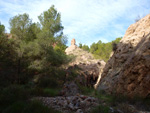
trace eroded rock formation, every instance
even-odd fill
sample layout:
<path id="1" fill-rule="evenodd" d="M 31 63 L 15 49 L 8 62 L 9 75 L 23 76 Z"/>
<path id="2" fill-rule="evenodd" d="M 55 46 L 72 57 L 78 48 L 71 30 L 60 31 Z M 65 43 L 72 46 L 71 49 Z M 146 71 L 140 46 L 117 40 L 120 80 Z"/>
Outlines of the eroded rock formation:
<path id="1" fill-rule="evenodd" d="M 71 45 L 76 45 L 76 43 L 75 39 L 72 39 L 71 41 Z"/>
<path id="2" fill-rule="evenodd" d="M 77 48 L 76 42 L 75 39 L 72 39 L 71 42 L 71 46 L 69 47 L 65 50 L 66 54 L 68 54 L 72 51 Z"/>
<path id="3" fill-rule="evenodd" d="M 70 62 L 68 68 L 67 66 L 68 73 L 71 72 L 70 69 L 73 68 L 73 69 L 77 67 L 78 68 L 80 69 L 80 75 L 76 78 L 79 79 L 82 83 L 82 84 L 90 86 L 96 85 L 94 84 L 96 83 L 98 78 L 100 78 L 101 72 L 103 71 L 100 71 L 104 68 L 105 62 L 102 60 L 98 60 L 94 59 L 93 55 L 91 53 L 87 53 L 89 52 L 83 50 L 76 46 L 75 41 L 75 39 L 72 39 L 71 44 L 71 46 L 70 47 L 66 49 L 66 53 L 69 55 L 73 55 L 74 57 L 72 61 Z M 70 74 L 72 73 L 68 74 L 68 75 L 72 75 Z"/>
<path id="4" fill-rule="evenodd" d="M 114 92 L 123 94 L 131 96 L 139 96 L 146 97 L 150 95 L 150 33 L 150 15 L 148 15 L 143 18 L 134 24 L 131 25 L 127 30 L 125 34 L 125 35 L 117 46 L 116 50 L 106 65 L 103 71 L 103 72 L 98 88 L 100 90 L 104 90 L 108 92 Z"/>

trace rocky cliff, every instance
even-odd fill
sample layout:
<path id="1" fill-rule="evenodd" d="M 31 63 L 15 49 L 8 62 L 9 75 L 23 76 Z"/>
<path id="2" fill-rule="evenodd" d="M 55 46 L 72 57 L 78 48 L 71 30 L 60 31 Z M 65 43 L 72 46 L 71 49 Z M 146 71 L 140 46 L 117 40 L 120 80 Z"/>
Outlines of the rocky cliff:
<path id="1" fill-rule="evenodd" d="M 110 93 L 113 92 L 119 93 L 131 96 L 139 96 L 146 97 L 150 95 L 150 15 L 148 15 L 143 18 L 134 24 L 130 25 L 121 41 L 120 42 L 117 46 L 117 48 L 114 52 L 114 53 L 107 63 L 103 71 L 103 73 L 100 81 L 98 87 L 99 90 L 104 90 Z"/>

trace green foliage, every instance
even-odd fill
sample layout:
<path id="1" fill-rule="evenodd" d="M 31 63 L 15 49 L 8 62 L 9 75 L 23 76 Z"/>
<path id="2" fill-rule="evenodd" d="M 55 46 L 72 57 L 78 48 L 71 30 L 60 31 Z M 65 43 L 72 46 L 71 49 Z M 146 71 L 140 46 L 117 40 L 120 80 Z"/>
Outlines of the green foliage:
<path id="1" fill-rule="evenodd" d="M 56 89 L 49 88 L 45 88 L 43 92 L 44 92 L 45 96 L 50 96 L 51 97 L 58 96 L 60 89 L 54 88 Z"/>
<path id="2" fill-rule="evenodd" d="M 22 113 L 60 113 L 60 112 L 55 110 L 51 108 L 49 108 L 45 106 L 40 102 L 35 100 L 32 101 L 32 103 L 31 101 L 29 105 L 25 105 L 27 106 L 23 109 Z"/>
<path id="3" fill-rule="evenodd" d="M 4 87 L 10 84 L 15 81 L 16 76 L 14 75 L 16 75 L 15 71 L 16 63 L 16 54 L 17 56 L 15 49 L 15 45 L 16 47 L 15 41 L 12 39 L 7 39 L 7 38 L 4 32 L 4 29 L 2 30 L 3 32 L 0 32 L 3 34 L 0 34 L 0 79 L 1 77 L 0 82 L 0 88 L 3 87 Z M 5 28 L 3 25 L 2 24 L 2 28 Z M 10 74 L 12 75 L 9 75 Z"/>
<path id="4" fill-rule="evenodd" d="M 61 23 L 61 17 L 60 13 L 58 13 L 53 4 L 48 10 L 49 11 L 45 11 L 38 17 L 42 26 L 42 29 L 44 32 L 46 37 L 51 37 L 49 38 L 54 37 L 58 37 L 62 36 L 63 32 L 62 33 L 63 27 Z"/>
<path id="5" fill-rule="evenodd" d="M 61 25 L 60 14 L 56 13 L 57 12 L 53 7 L 48 10 L 52 12 L 52 14 L 49 12 L 47 16 L 43 17 L 44 21 L 47 25 L 40 23 L 33 23 L 27 14 L 18 15 L 10 19 L 10 30 L 13 37 L 10 39 L 7 38 L 4 31 L 5 31 L 4 26 L 0 24 L 0 79 L 0 113 L 41 113 L 56 113 L 58 112 L 50 108 L 45 107 L 41 103 L 37 102 L 30 101 L 31 98 L 37 96 L 58 96 L 60 90 L 64 83 L 65 79 L 65 71 L 60 67 L 64 64 L 68 62 L 67 56 L 66 56 L 64 51 L 66 47 L 65 43 L 67 42 L 67 37 L 63 35 L 63 26 Z M 53 13 L 55 13 L 57 17 L 55 21 L 55 17 L 52 19 L 48 17 L 53 16 Z M 36 82 L 32 80 L 35 78 L 37 78 Z M 50 32 L 50 35 L 45 34 Z"/>
<path id="6" fill-rule="evenodd" d="M 110 113 L 109 106 L 100 105 L 98 106 L 97 107 L 93 109 L 91 113 Z"/>
<path id="7" fill-rule="evenodd" d="M 9 106 L 5 109 L 4 109 L 2 113 L 60 113 L 60 112 L 55 110 L 51 108 L 49 108 L 45 106 L 40 102 L 36 100 L 32 100 L 34 101 L 27 101 L 29 102 L 23 101 L 18 101 L 13 104 Z"/>
<path id="8" fill-rule="evenodd" d="M 41 31 L 40 26 L 40 24 L 38 23 L 31 23 L 28 29 L 27 28 L 26 40 L 27 42 L 34 41 L 35 38 L 36 40 Z"/>
<path id="9" fill-rule="evenodd" d="M 9 107 L 4 108 L 4 109 L 2 113 L 22 113 L 23 110 L 26 105 L 26 103 L 22 101 L 18 101 L 14 103 L 13 104 L 8 106 Z"/>
<path id="10" fill-rule="evenodd" d="M 82 48 L 82 44 L 80 42 L 79 44 L 79 48 Z"/>
<path id="11" fill-rule="evenodd" d="M 1 89 L 0 100 L 0 111 L 1 113 L 4 109 L 13 104 L 16 102 L 20 101 L 24 101 L 28 99 L 29 96 L 27 91 L 22 88 L 24 87 L 20 86 L 12 85 L 12 86 L 5 88 L 2 90 Z"/>
<path id="12" fill-rule="evenodd" d="M 45 11 L 37 18 L 39 18 L 41 26 L 41 30 L 42 30 L 39 34 L 39 38 L 41 39 L 48 40 L 50 41 L 46 41 L 47 44 L 54 47 L 55 45 L 55 50 L 64 51 L 66 48 L 65 44 L 67 43 L 67 38 L 64 34 L 63 36 L 63 30 L 64 26 L 63 28 L 61 21 L 61 17 L 60 13 L 58 13 L 53 4 L 48 10 L 49 11 Z M 59 52 L 58 54 L 60 55 Z M 59 60 L 58 58 L 57 60 Z"/>
<path id="13" fill-rule="evenodd" d="M 117 38 L 117 39 L 111 42 L 106 43 L 102 43 L 101 41 L 96 42 L 98 43 L 93 43 L 90 47 L 90 52 L 96 57 L 94 58 L 103 59 L 105 61 L 107 61 L 109 58 L 111 53 L 114 49 L 112 45 L 116 44 L 118 44 L 121 39 L 122 38 Z M 116 47 L 118 45 L 114 46 Z"/>
<path id="14" fill-rule="evenodd" d="M 59 92 L 59 89 L 44 88 L 32 87 L 34 88 L 23 86 L 25 85 L 13 85 L 2 89 L 0 95 L 0 112 L 3 113 L 30 113 L 28 112 L 35 113 L 49 113 L 58 112 L 50 108 L 45 107 L 41 102 L 35 101 L 30 101 L 30 98 L 36 96 L 57 96 Z"/>
<path id="15" fill-rule="evenodd" d="M 92 96 L 96 95 L 95 94 L 95 89 L 87 87 L 88 86 L 85 86 L 78 84 L 78 86 L 82 94 Z"/>
<path id="16" fill-rule="evenodd" d="M 117 38 L 113 41 L 111 42 L 114 43 L 112 42 L 117 43 L 118 44 L 122 38 L 123 37 L 118 37 L 120 38 Z"/>
<path id="17" fill-rule="evenodd" d="M 48 39 L 44 39 L 38 38 L 40 39 L 37 39 L 32 42 L 28 43 L 28 45 L 27 45 L 25 50 L 26 56 L 26 57 L 30 58 L 27 60 L 30 61 L 29 69 L 33 69 L 35 70 L 42 71 L 47 70 L 53 66 L 60 66 L 65 63 L 67 63 L 67 55 L 66 57 L 65 52 L 58 48 L 53 48 L 53 47 L 49 45 L 50 39 L 46 38 Z"/>
<path id="18" fill-rule="evenodd" d="M 25 13 L 21 15 L 20 14 L 16 16 L 15 15 L 12 19 L 11 17 L 9 24 L 10 22 L 10 27 L 12 35 L 13 34 L 15 34 L 15 35 L 17 39 L 21 39 L 22 40 L 26 38 L 26 33 L 27 35 L 28 30 L 30 27 L 31 23 L 31 19 L 30 19 L 28 14 Z"/>
<path id="19" fill-rule="evenodd" d="M 79 48 L 83 49 L 84 50 L 89 52 L 90 50 L 89 46 L 87 45 L 82 45 L 80 42 L 79 44 Z"/>
<path id="20" fill-rule="evenodd" d="M 93 53 L 98 49 L 98 44 L 97 43 L 93 43 L 90 47 L 90 52 Z"/>
<path id="21" fill-rule="evenodd" d="M 89 52 L 90 50 L 88 46 L 89 45 L 84 45 L 83 44 L 82 49 Z"/>
<path id="22" fill-rule="evenodd" d="M 109 58 L 112 51 L 116 51 L 114 50 L 117 49 L 117 44 L 120 42 L 121 38 L 120 36 L 120 38 L 116 38 L 114 41 L 106 43 L 102 43 L 102 41 L 101 40 L 96 43 L 93 43 L 90 47 L 89 49 L 88 45 L 81 45 L 83 44 L 79 43 L 79 48 L 83 49 L 84 50 L 92 53 L 95 57 L 95 58 L 105 60 L 103 61 L 107 61 Z"/>
<path id="23" fill-rule="evenodd" d="M 12 40 L 8 40 L 5 35 L 0 35 L 0 51 L 1 49 L 0 54 L 0 62 L 3 63 L 8 60 L 11 62 L 12 61 L 14 60 L 10 58 L 12 57 L 13 59 L 15 55 L 16 54 L 14 49 L 16 48 L 14 48 L 15 44 L 13 43 L 16 43 Z M 12 54 L 12 56 L 9 55 Z"/>
<path id="24" fill-rule="evenodd" d="M 0 36 L 4 34 L 5 30 L 5 26 L 0 23 Z"/>
<path id="25" fill-rule="evenodd" d="M 28 92 L 30 95 L 30 96 L 34 97 L 37 96 L 50 97 L 58 96 L 60 91 L 60 88 L 46 88 L 35 86 L 37 87 L 30 88 Z"/>
<path id="26" fill-rule="evenodd" d="M 55 78 L 50 77 L 46 76 L 48 77 L 41 77 L 38 84 L 40 87 L 49 87 L 54 88 L 58 87 L 58 84 L 56 80 L 55 79 Z"/>
<path id="27" fill-rule="evenodd" d="M 10 19 L 10 30 L 13 37 L 12 39 L 7 39 L 7 38 L 4 33 L 4 26 L 0 25 L 1 34 L 0 35 L 0 50 L 1 48 L 0 55 L 0 70 L 4 70 L 3 71 L 0 75 L 2 79 L 1 83 L 5 83 L 2 81 L 10 81 L 10 83 L 16 83 L 23 84 L 28 82 L 28 80 L 31 80 L 34 75 L 34 73 L 40 73 L 43 75 L 48 74 L 46 75 L 51 75 L 56 76 L 58 74 L 53 71 L 50 71 L 50 74 L 48 70 L 54 70 L 56 66 L 58 69 L 60 66 L 68 61 L 64 51 L 66 47 L 65 44 L 67 41 L 67 37 L 63 35 L 63 27 L 61 24 L 61 17 L 59 13 L 58 14 L 56 9 L 52 6 L 49 10 L 44 12 L 39 18 L 40 18 L 40 24 L 38 23 L 32 23 L 31 19 L 30 19 L 28 14 L 25 13 L 21 15 L 21 14 L 17 15 Z M 13 72 L 9 75 L 11 71 L 10 70 L 8 71 L 9 67 Z M 45 36 L 46 32 L 49 34 Z M 50 79 L 54 77 L 50 76 Z M 10 78 L 10 80 L 7 79 Z M 8 78 L 6 77 L 9 76 Z"/>

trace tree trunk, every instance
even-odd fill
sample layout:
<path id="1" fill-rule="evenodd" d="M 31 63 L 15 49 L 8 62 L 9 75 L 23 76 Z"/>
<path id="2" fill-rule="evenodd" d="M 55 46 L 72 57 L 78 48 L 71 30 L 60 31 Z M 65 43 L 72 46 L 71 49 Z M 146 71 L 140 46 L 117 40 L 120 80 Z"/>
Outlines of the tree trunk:
<path id="1" fill-rule="evenodd" d="M 21 66 L 21 58 L 18 59 L 18 63 L 17 76 L 17 81 L 20 85 L 20 78 Z"/>

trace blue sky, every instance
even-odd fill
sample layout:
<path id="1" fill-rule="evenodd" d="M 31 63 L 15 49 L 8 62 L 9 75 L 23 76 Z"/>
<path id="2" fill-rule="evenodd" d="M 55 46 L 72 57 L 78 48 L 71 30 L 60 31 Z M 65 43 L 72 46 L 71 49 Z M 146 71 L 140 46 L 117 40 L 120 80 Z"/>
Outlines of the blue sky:
<path id="1" fill-rule="evenodd" d="M 0 0 L 0 22 L 5 25 L 7 32 L 9 32 L 9 19 L 14 16 L 18 14 L 28 13 L 33 22 L 38 22 L 38 18 L 37 18 L 42 12 L 47 10 L 49 9 L 51 5 L 55 5 L 55 7 L 61 14 L 62 19 L 62 23 L 64 27 L 64 34 L 68 36 L 68 45 L 70 45 L 71 38 L 75 38 L 77 43 L 81 43 L 89 45 L 100 40 L 102 40 L 102 42 L 108 42 L 113 40 L 124 35 L 129 25 L 133 24 L 138 15 L 142 17 L 150 13 L 150 0 Z"/>

